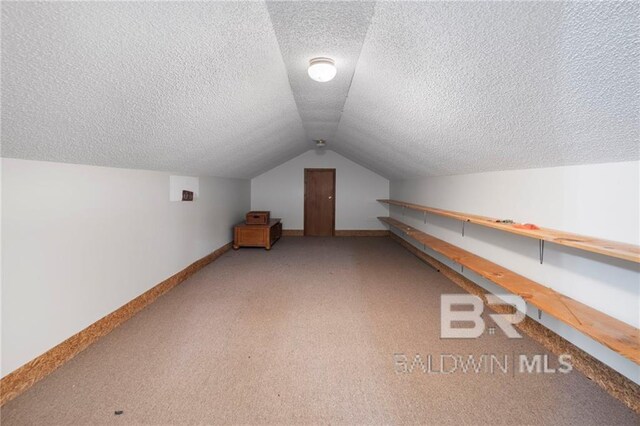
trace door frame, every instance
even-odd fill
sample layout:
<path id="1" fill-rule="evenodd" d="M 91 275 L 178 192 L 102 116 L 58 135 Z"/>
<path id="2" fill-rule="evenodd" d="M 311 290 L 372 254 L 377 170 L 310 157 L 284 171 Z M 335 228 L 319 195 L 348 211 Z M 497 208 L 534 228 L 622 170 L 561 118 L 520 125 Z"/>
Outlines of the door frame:
<path id="1" fill-rule="evenodd" d="M 332 212 L 333 210 L 332 219 L 332 225 L 331 236 L 335 236 L 335 230 L 336 208 L 335 209 L 336 201 L 336 168 L 304 168 L 304 182 L 303 180 L 304 189 L 303 208 L 304 212 L 303 235 L 307 236 L 308 223 L 307 204 L 307 176 L 308 172 L 323 171 L 331 171 L 333 179 Z"/>

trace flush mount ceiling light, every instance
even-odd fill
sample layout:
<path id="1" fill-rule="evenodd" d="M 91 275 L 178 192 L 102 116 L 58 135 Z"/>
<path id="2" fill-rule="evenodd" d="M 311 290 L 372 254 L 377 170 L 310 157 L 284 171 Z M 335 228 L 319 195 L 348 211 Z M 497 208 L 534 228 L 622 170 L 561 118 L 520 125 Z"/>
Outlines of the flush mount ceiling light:
<path id="1" fill-rule="evenodd" d="M 333 79 L 336 75 L 337 71 L 334 60 L 328 58 L 321 57 L 317 58 L 314 58 L 309 61 L 308 74 L 313 80 L 320 82 L 327 82 Z"/>
<path id="2" fill-rule="evenodd" d="M 321 139 L 317 140 L 314 140 L 315 143 L 317 148 L 324 148 L 326 145 L 326 141 Z"/>

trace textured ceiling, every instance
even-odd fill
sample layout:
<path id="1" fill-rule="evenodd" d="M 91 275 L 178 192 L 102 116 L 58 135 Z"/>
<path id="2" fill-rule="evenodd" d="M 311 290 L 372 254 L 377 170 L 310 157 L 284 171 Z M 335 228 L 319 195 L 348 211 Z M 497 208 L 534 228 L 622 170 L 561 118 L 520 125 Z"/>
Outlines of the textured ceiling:
<path id="1" fill-rule="evenodd" d="M 387 177 L 396 178 L 640 159 L 639 2 L 215 2 L 193 3 L 138 2 L 2 3 L 2 156 L 169 171 L 187 174 L 252 177 L 310 148 L 312 139 L 327 139 L 330 148 Z M 309 58 L 325 55 L 336 59 L 338 74 L 330 83 L 316 83 L 305 75 Z"/>
<path id="2" fill-rule="evenodd" d="M 245 177 L 258 174 L 308 149 L 303 143 L 305 136 L 265 3 L 247 2 L 170 3 L 166 2 L 74 2 L 12 3 L 2 2 L 2 156 L 145 169 L 164 170 L 188 174 Z"/>
<path id="3" fill-rule="evenodd" d="M 359 61 L 337 134 L 336 150 L 391 178 L 398 178 L 639 159 L 639 30 L 638 3 L 470 2 L 388 3 L 379 2 L 376 9 Z"/>
<path id="4" fill-rule="evenodd" d="M 359 55 L 374 9 L 375 3 L 371 2 L 268 2 L 268 7 L 278 41 L 289 75 L 289 79 L 297 106 L 309 141 L 320 139 L 333 141 L 347 96 Z M 334 59 L 338 72 L 335 78 L 329 82 L 320 83 L 309 78 L 307 71 L 309 60 L 316 57 L 329 57 Z"/>

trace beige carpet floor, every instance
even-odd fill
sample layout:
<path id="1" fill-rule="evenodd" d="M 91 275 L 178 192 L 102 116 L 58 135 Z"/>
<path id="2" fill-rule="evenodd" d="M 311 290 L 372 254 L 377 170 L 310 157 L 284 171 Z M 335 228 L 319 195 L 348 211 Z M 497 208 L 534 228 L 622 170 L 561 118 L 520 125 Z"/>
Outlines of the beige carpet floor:
<path id="1" fill-rule="evenodd" d="M 549 374 L 522 374 L 511 364 L 506 372 L 464 372 L 460 369 L 450 374 L 438 374 L 440 355 L 492 354 L 512 360 L 519 354 L 548 354 L 542 347 L 530 339 L 507 339 L 500 331 L 474 340 L 440 340 L 439 295 L 465 292 L 388 238 L 284 238 L 269 252 L 256 248 L 227 253 L 0 410 L 2 425 L 35 424 L 384 424 L 640 424 L 639 417 L 578 372 Z M 432 372 L 399 373 L 394 355 L 433 357 Z"/>

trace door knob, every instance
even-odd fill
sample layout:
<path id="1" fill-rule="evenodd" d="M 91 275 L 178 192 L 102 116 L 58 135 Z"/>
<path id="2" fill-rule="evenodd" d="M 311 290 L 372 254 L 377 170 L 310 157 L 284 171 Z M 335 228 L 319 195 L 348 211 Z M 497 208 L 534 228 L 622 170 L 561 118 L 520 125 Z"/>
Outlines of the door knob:
<path id="1" fill-rule="evenodd" d="M 330 196 L 327 198 L 331 200 L 333 197 L 334 196 Z"/>

